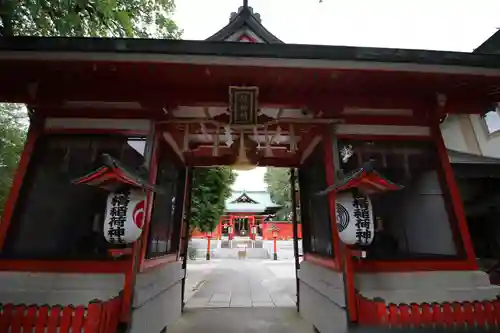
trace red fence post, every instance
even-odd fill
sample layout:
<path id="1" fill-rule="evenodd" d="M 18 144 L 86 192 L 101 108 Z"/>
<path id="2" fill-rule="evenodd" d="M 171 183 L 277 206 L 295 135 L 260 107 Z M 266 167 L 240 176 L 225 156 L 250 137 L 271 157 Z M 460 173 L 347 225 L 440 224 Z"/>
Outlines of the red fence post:
<path id="1" fill-rule="evenodd" d="M 71 327 L 71 323 L 73 318 L 73 314 L 75 310 L 73 306 L 70 305 L 63 308 L 62 315 L 60 323 L 59 333 L 69 333 Z"/>
<path id="2" fill-rule="evenodd" d="M 56 305 L 56 306 L 51 307 L 48 323 L 47 333 L 57 333 L 60 322 L 60 319 L 61 307 Z"/>
<path id="3" fill-rule="evenodd" d="M 442 304 L 442 311 L 444 318 L 444 323 L 447 328 L 450 328 L 454 326 L 454 322 L 455 322 L 454 316 L 451 304 L 446 302 Z"/>
<path id="4" fill-rule="evenodd" d="M 374 301 L 375 310 L 374 314 L 375 318 L 375 324 L 379 325 L 383 325 L 386 326 L 388 322 L 388 312 L 386 304 L 384 300 L 380 298 L 375 298 Z"/>
<path id="5" fill-rule="evenodd" d="M 47 305 L 43 305 L 38 307 L 38 311 L 35 329 L 35 333 L 45 333 L 45 328 L 48 318 L 49 311 L 49 307 Z"/>
<path id="6" fill-rule="evenodd" d="M 429 326 L 433 324 L 433 317 L 432 310 L 430 304 L 426 303 L 423 303 L 421 306 L 421 315 L 420 322 L 421 320 L 421 325 L 425 327 Z"/>
<path id="7" fill-rule="evenodd" d="M 23 324 L 23 332 L 32 332 L 32 330 L 35 325 L 36 320 L 37 316 L 37 306 L 35 305 L 30 305 L 27 310 L 25 318 Z"/>
<path id="8" fill-rule="evenodd" d="M 10 326 L 11 330 L 10 332 L 13 333 L 20 333 L 25 314 L 26 306 L 24 305 L 19 305 L 15 307 L 15 309 Z"/>
<path id="9" fill-rule="evenodd" d="M 391 303 L 388 307 L 388 321 L 392 327 L 396 326 L 397 327 L 401 326 L 402 322 L 400 318 L 400 314 L 398 306 L 395 304 Z"/>
<path id="10" fill-rule="evenodd" d="M 445 320 L 444 316 L 443 309 L 439 303 L 432 303 L 431 307 L 432 309 L 433 318 L 432 319 L 435 324 L 439 326 L 444 326 L 445 324 Z"/>
<path id="11" fill-rule="evenodd" d="M 498 299 L 492 302 L 494 310 L 494 315 L 495 321 L 497 326 L 500 327 L 500 302 Z"/>
<path id="12" fill-rule="evenodd" d="M 74 310 L 74 315 L 71 324 L 71 331 L 74 332 L 80 332 L 82 329 L 84 324 L 86 308 L 83 306 L 77 306 Z"/>
<path id="13" fill-rule="evenodd" d="M 410 309 L 408 305 L 403 303 L 399 305 L 400 322 L 402 326 L 408 326 L 410 325 L 412 321 L 411 318 Z"/>
<path id="14" fill-rule="evenodd" d="M 7 304 L 0 308 L 1 312 L 0 315 L 0 332 L 8 332 L 8 328 L 9 328 L 12 316 L 13 309 L 13 305 L 11 304 Z"/>
<path id="15" fill-rule="evenodd" d="M 415 326 L 413 327 L 418 327 L 422 326 L 422 322 L 423 322 L 422 318 L 421 305 L 416 303 L 412 303 L 410 304 L 411 314 L 411 323 Z"/>
<path id="16" fill-rule="evenodd" d="M 99 301 L 92 301 L 88 306 L 87 313 L 86 317 L 85 317 L 83 329 L 83 333 L 98 333 L 99 325 L 100 320 L 102 312 L 102 303 Z"/>
<path id="17" fill-rule="evenodd" d="M 479 317 L 479 314 L 475 314 L 474 311 L 474 307 L 472 303 L 470 302 L 463 302 L 462 305 L 463 312 L 463 316 L 464 320 L 467 325 L 468 328 L 475 326 L 476 322 L 476 317 Z"/>

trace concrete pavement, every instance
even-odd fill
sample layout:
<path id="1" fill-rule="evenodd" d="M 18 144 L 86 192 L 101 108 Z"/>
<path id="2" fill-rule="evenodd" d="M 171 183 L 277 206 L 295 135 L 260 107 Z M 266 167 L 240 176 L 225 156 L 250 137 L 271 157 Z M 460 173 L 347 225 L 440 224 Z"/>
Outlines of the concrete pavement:
<path id="1" fill-rule="evenodd" d="M 167 329 L 169 333 L 221 332 L 242 333 L 264 332 L 279 333 L 301 333 L 314 332 L 312 326 L 304 321 L 297 312 L 295 306 L 296 293 L 295 288 L 295 268 L 293 260 L 282 261 L 217 259 L 209 261 L 198 261 L 188 262 L 186 286 L 186 305 L 184 313 L 174 326 Z"/>
<path id="2" fill-rule="evenodd" d="M 250 307 L 254 308 L 263 307 L 295 307 L 296 296 L 294 262 L 290 260 L 286 261 L 252 260 L 237 260 L 223 259 L 221 260 L 213 260 L 209 262 L 188 264 L 186 287 L 186 308 L 235 308 Z"/>
<path id="3" fill-rule="evenodd" d="M 206 281 L 206 276 L 208 276 L 216 266 L 212 262 L 208 261 L 189 261 L 187 266 L 184 302 L 188 302 L 191 298 L 203 285 Z"/>
<path id="4" fill-rule="evenodd" d="M 313 327 L 301 319 L 301 318 L 294 308 L 226 308 L 222 309 L 187 309 L 182 316 L 174 326 L 167 329 L 167 333 L 218 333 L 222 332 L 233 333 L 261 333 L 265 332 L 272 333 L 314 333 Z"/>
<path id="5" fill-rule="evenodd" d="M 188 263 L 186 286 L 186 308 L 181 318 L 166 330 L 170 333 L 217 333 L 221 332 L 242 333 L 266 332 L 271 333 L 301 333 L 316 332 L 311 325 L 303 320 L 297 312 L 295 306 L 295 270 L 294 261 L 246 260 L 215 259 L 210 261 L 199 260 Z M 383 328 L 351 328 L 347 330 L 340 327 L 336 330 L 334 321 L 332 321 L 332 331 L 342 333 L 358 333 L 407 332 L 409 329 Z M 446 330 L 412 329 L 412 332 L 447 332 L 456 330 Z M 474 328 L 473 330 L 458 330 L 458 332 L 483 332 Z"/>

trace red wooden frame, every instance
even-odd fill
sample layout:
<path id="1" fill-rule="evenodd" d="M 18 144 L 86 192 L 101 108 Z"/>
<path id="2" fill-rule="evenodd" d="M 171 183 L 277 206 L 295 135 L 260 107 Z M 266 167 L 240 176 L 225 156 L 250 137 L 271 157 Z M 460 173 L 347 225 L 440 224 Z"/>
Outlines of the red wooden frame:
<path id="1" fill-rule="evenodd" d="M 440 164 L 444 173 L 445 181 L 448 187 L 451 198 L 451 203 L 458 226 L 459 232 L 462 239 L 462 244 L 469 264 L 475 268 L 472 269 L 478 269 L 479 267 L 477 263 L 474 249 L 468 228 L 467 221 L 460 193 L 455 179 L 453 170 L 451 166 L 443 138 L 437 122 L 435 126 L 431 126 L 432 135 L 437 147 Z"/>
<path id="2" fill-rule="evenodd" d="M 43 134 L 90 134 L 99 135 L 97 134 L 105 135 L 103 134 L 110 135 L 118 135 L 134 137 L 141 136 L 147 136 L 149 131 L 137 130 L 115 129 L 89 128 L 48 128 L 43 130 Z"/>
<path id="3" fill-rule="evenodd" d="M 151 220 L 153 203 L 154 199 L 154 193 L 148 191 L 147 197 L 146 208 L 146 212 L 143 230 L 140 240 L 140 246 L 138 262 L 138 271 L 141 272 L 145 269 L 146 254 L 149 237 Z M 163 136 L 161 131 L 156 125 L 155 132 L 153 142 L 153 146 L 150 165 L 149 176 L 149 180 L 151 184 L 156 184 L 156 180 L 158 169 L 158 161 L 160 153 L 160 144 Z"/>
<path id="4" fill-rule="evenodd" d="M 304 253 L 304 261 L 310 262 L 326 268 L 331 269 L 337 271 L 339 270 L 339 267 L 337 263 L 337 260 L 333 258 L 329 258 L 321 256 L 316 254 L 310 253 Z"/>
<path id="5" fill-rule="evenodd" d="M 432 260 L 415 258 L 415 259 L 387 261 L 381 260 L 370 260 L 354 261 L 354 267 L 355 271 L 366 272 L 408 272 L 422 270 L 476 270 L 478 267 L 473 253 L 471 261 L 470 251 L 472 244 L 466 222 L 461 199 L 458 192 L 451 167 L 443 140 L 438 127 L 428 126 L 431 132 L 431 136 L 410 136 L 388 135 L 362 135 L 346 134 L 336 135 L 337 139 L 344 139 L 374 141 L 424 141 L 434 143 L 437 148 L 438 154 L 439 168 L 443 169 L 446 176 L 445 182 L 450 189 L 451 195 L 450 200 L 454 210 L 453 212 L 458 222 L 459 226 L 458 230 L 463 240 L 463 244 L 467 255 L 467 260 L 455 259 L 441 259 L 437 258 Z M 450 216 L 449 221 L 452 225 L 454 220 Z M 466 246 L 466 239 L 470 243 Z M 451 183 L 455 184 L 453 189 Z M 446 203 L 448 198 L 444 198 Z M 458 246 L 461 244 L 454 244 Z"/>
<path id="6" fill-rule="evenodd" d="M 186 233 L 185 229 L 187 226 L 184 216 L 186 216 L 186 203 L 190 198 L 190 194 L 192 190 L 192 175 L 190 174 L 189 167 L 186 166 L 185 171 L 184 195 L 183 198 L 183 211 L 181 217 L 179 232 L 179 241 L 178 246 L 179 246 L 176 257 L 176 260 L 180 260 L 181 256 L 181 253 L 184 248 L 185 242 L 189 241 L 183 238 Z M 222 216 L 219 219 L 219 223 L 217 229 L 220 225 L 221 220 Z M 182 255 L 188 255 L 187 254 Z"/>
<path id="7" fill-rule="evenodd" d="M 261 88 L 261 105 L 270 104 L 294 104 L 321 110 L 336 110 L 332 106 L 332 102 L 343 105 L 376 107 L 380 104 L 386 107 L 397 107 L 399 101 L 402 105 L 398 109 L 426 103 L 435 94 L 427 89 L 429 82 L 436 90 L 449 92 L 445 111 L 469 113 L 478 112 L 494 100 L 493 96 L 488 96 L 488 87 L 496 84 L 496 78 L 485 75 L 430 73 L 399 73 L 393 70 L 371 69 L 335 69 L 334 74 L 336 79 L 332 81 L 332 70 L 328 68 L 301 68 L 234 65 L 163 63 L 133 63 L 134 70 L 130 69 L 132 63 L 107 60 L 93 62 L 80 60 L 70 61 L 30 61 L 33 69 L 29 74 L 20 73 L 17 68 L 25 67 L 26 63 L 13 59 L 3 61 L 4 74 L 16 78 L 14 84 L 8 85 L 1 92 L 4 100 L 23 102 L 29 102 L 33 100 L 28 90 L 19 88 L 30 82 L 32 76 L 38 74 L 41 82 L 37 96 L 43 97 L 39 104 L 48 107 L 61 105 L 62 95 L 65 100 L 82 101 L 86 100 L 139 101 L 148 101 L 150 105 L 163 105 L 166 100 L 175 105 L 188 105 L 192 103 L 207 101 L 227 102 L 227 86 L 234 82 L 251 82 Z M 365 86 L 374 82 L 382 82 L 386 83 L 385 95 L 375 92 L 371 96 L 367 96 Z M 111 66 L 115 67 L 113 73 L 107 70 L 106 80 L 95 81 L 91 74 L 97 65 L 98 72 Z M 128 74 L 128 79 L 147 83 L 142 89 L 136 89 L 120 80 Z M 143 80 L 153 68 L 162 85 L 155 79 Z M 204 80 L 208 75 L 220 78 L 217 82 Z M 467 88 L 456 85 L 464 81 L 470 82 Z M 174 86 L 173 90 L 163 91 L 161 86 Z M 401 92 L 391 96 L 391 87 Z M 61 73 L 59 78 L 54 73 Z M 320 89 L 327 86 L 329 90 Z M 88 85 L 88 89 L 80 88 Z M 379 103 L 371 102 L 378 99 Z"/>
<path id="8" fill-rule="evenodd" d="M 341 251 L 340 247 L 342 246 L 339 235 L 336 220 L 336 193 L 332 191 L 328 193 L 328 200 L 330 216 L 330 220 L 332 236 L 332 242 L 334 253 L 334 258 L 337 267 L 342 267 L 341 261 L 342 259 L 340 255 Z M 330 132 L 327 128 L 323 128 L 323 139 L 322 137 L 324 153 L 323 151 L 326 182 L 326 187 L 332 186 L 335 182 L 335 171 L 333 151 L 332 140 L 330 136 Z"/>
<path id="9" fill-rule="evenodd" d="M 175 262 L 178 260 L 178 254 L 176 253 L 172 253 L 170 254 L 166 254 L 166 255 L 153 258 L 144 260 L 142 265 L 141 268 L 141 272 L 147 271 L 170 263 Z"/>
<path id="10" fill-rule="evenodd" d="M 63 273 L 124 273 L 129 265 L 129 260 L 125 258 L 126 259 L 114 260 L 62 260 L 34 260 L 4 259 L 0 260 L 0 271 L 42 272 Z"/>
<path id="11" fill-rule="evenodd" d="M 148 132 L 114 129 L 85 129 L 57 128 L 43 129 L 42 124 L 41 127 L 30 127 L 25 145 L 11 190 L 9 195 L 0 227 L 0 249 L 6 237 L 14 209 L 17 203 L 19 192 L 31 158 L 35 144 L 42 135 L 57 134 L 104 134 L 130 136 L 147 136 Z M 65 273 L 69 272 L 90 273 L 125 273 L 130 266 L 133 265 L 133 257 L 128 256 L 121 260 L 107 260 L 103 261 L 95 260 L 74 261 L 68 260 L 0 260 L 0 270 L 8 270 L 40 272 L 61 272 Z"/>
<path id="12" fill-rule="evenodd" d="M 178 252 L 165 254 L 165 255 L 153 258 L 146 258 L 147 247 L 149 238 L 150 228 L 154 198 L 154 193 L 149 192 L 148 194 L 146 207 L 147 211 L 146 218 L 141 237 L 141 246 L 139 260 L 138 271 L 141 272 L 179 260 L 178 259 Z M 163 135 L 163 126 L 157 124 L 155 135 L 151 160 L 150 174 L 149 181 L 151 184 L 155 184 L 158 171 L 158 161 L 162 153 L 161 148 L 162 143 L 169 146 Z"/>
<path id="13" fill-rule="evenodd" d="M 29 129 L 26 141 L 13 182 L 5 207 L 3 215 L 0 224 L 0 249 L 2 248 L 11 222 L 12 217 L 19 195 L 22 186 L 23 180 L 28 168 L 35 145 L 41 133 L 41 128 L 33 125 Z"/>
<path id="14" fill-rule="evenodd" d="M 357 321 L 357 309 L 354 274 L 352 263 L 352 257 L 348 248 L 341 242 L 337 225 L 336 212 L 336 195 L 335 191 L 328 192 L 328 199 L 330 214 L 330 219 L 332 236 L 332 240 L 334 248 L 336 265 L 340 271 L 344 270 L 343 264 L 345 263 L 345 285 L 347 308 L 349 315 L 349 319 L 352 323 Z M 330 131 L 328 127 L 323 130 L 323 138 L 324 160 L 327 187 L 335 184 L 335 168 L 333 152 L 333 131 Z"/>
<path id="15" fill-rule="evenodd" d="M 371 141 L 432 141 L 432 136 L 422 136 L 400 135 L 372 135 L 374 134 L 368 135 L 364 134 L 360 135 L 356 134 L 336 134 L 335 137 L 339 140 L 347 139 L 348 140 Z"/>

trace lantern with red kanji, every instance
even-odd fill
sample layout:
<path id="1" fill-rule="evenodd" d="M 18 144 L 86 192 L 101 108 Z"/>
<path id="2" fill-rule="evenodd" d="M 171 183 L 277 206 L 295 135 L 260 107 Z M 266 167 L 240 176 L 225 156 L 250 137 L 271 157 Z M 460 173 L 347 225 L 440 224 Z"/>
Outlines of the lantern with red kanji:
<path id="1" fill-rule="evenodd" d="M 71 182 L 76 185 L 83 185 L 97 187 L 109 191 L 106 208 L 103 229 L 104 237 L 110 244 L 129 244 L 135 242 L 141 236 L 145 218 L 146 192 L 149 190 L 154 191 L 154 186 L 150 184 L 141 176 L 125 167 L 121 162 L 107 154 L 102 154 L 103 166 Z"/>
<path id="2" fill-rule="evenodd" d="M 347 177 L 341 181 L 316 194 L 317 195 L 325 195 L 330 192 L 335 192 L 337 226 L 340 238 L 343 243 L 354 248 L 367 246 L 371 244 L 374 238 L 375 228 L 373 208 L 370 196 L 378 193 L 390 191 L 396 191 L 402 189 L 403 187 L 390 181 L 375 171 L 371 160 Z"/>

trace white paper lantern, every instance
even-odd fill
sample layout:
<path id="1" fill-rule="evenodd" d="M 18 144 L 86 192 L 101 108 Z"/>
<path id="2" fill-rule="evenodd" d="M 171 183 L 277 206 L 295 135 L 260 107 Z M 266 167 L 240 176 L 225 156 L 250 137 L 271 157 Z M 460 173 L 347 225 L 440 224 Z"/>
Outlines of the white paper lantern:
<path id="1" fill-rule="evenodd" d="M 105 239 L 110 243 L 115 244 L 127 244 L 135 242 L 141 236 L 145 215 L 145 208 L 146 196 L 143 191 L 132 189 L 124 192 L 114 192 L 108 195 L 104 226 L 103 230 Z"/>
<path id="2" fill-rule="evenodd" d="M 374 235 L 374 221 L 372 205 L 370 198 L 359 194 L 354 195 L 352 192 L 344 192 L 336 194 L 336 213 L 337 225 L 341 241 L 345 244 L 350 245 L 358 245 L 365 246 L 372 243 Z"/>

